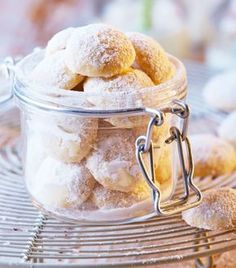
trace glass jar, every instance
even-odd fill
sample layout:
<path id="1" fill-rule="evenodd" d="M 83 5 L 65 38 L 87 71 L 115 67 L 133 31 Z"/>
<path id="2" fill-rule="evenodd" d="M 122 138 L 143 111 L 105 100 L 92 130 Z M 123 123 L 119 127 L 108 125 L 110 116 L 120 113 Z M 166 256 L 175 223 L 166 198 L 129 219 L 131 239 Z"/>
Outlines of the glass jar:
<path id="1" fill-rule="evenodd" d="M 12 58 L 8 57 L 0 60 L 0 123 L 1 127 L 0 129 L 1 133 L 0 140 L 1 148 L 7 144 L 11 141 L 11 144 L 15 144 L 17 151 L 18 147 L 16 145 L 17 143 L 17 139 L 19 135 L 19 110 L 14 104 L 12 92 L 12 73 L 9 68 L 9 66 L 14 64 L 15 61 Z"/>
<path id="2" fill-rule="evenodd" d="M 56 88 L 49 88 L 41 87 L 29 79 L 29 73 L 43 56 L 43 51 L 38 51 L 24 58 L 15 68 L 14 93 L 21 111 L 21 120 L 23 144 L 23 162 L 25 182 L 34 204 L 40 209 L 61 218 L 81 223 L 92 223 L 129 222 L 150 217 L 157 214 L 165 214 L 164 209 L 173 204 L 179 205 L 185 202 L 186 196 L 172 202 L 170 201 L 174 193 L 178 176 L 178 155 L 175 148 L 180 149 L 180 144 L 173 142 L 178 137 L 173 134 L 173 129 L 179 130 L 180 135 L 184 134 L 181 129 L 187 127 L 182 122 L 184 104 L 176 101 L 183 101 L 187 93 L 187 84 L 185 68 L 179 60 L 173 57 L 169 56 L 176 68 L 176 74 L 171 80 L 158 86 L 147 88 L 137 91 L 130 89 L 118 93 L 94 94 L 78 91 L 68 91 Z M 184 167 L 185 183 L 192 185 L 191 174 Z M 167 208 L 166 214 L 170 213 Z"/>
<path id="3" fill-rule="evenodd" d="M 11 74 L 12 74 L 8 68 L 8 66 L 14 64 L 13 59 L 9 58 L 1 59 L 0 62 L 0 101 L 1 109 L 2 111 L 2 107 L 5 111 L 7 107 L 7 111 L 13 103 L 12 102 L 11 85 L 12 79 Z"/>

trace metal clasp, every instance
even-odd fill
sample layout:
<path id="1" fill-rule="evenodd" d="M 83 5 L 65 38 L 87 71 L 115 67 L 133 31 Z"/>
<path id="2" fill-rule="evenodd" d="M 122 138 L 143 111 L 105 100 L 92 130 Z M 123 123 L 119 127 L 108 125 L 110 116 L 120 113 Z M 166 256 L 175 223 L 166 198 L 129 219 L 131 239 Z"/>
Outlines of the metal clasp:
<path id="1" fill-rule="evenodd" d="M 0 66 L 1 70 L 7 79 L 11 79 L 14 75 L 15 71 L 14 70 L 16 63 L 17 63 L 23 58 L 19 56 L 15 58 L 11 57 L 6 57 L 1 63 L 0 61 Z"/>
<path id="2" fill-rule="evenodd" d="M 174 108 L 168 108 L 161 110 L 163 111 L 156 110 L 154 116 L 150 119 L 147 130 L 146 136 L 141 136 L 136 139 L 136 157 L 144 178 L 152 190 L 154 208 L 157 215 L 171 215 L 196 206 L 201 202 L 202 196 L 200 191 L 192 181 L 194 169 L 190 143 L 187 134 L 189 113 L 190 114 L 188 105 L 180 101 L 174 101 Z M 183 126 L 181 131 L 176 127 L 170 127 L 170 137 L 165 140 L 165 144 L 170 144 L 175 141 L 177 142 L 178 154 L 180 162 L 183 179 L 183 184 L 184 194 L 179 197 L 174 196 L 174 199 L 161 203 L 161 196 L 162 194 L 159 186 L 154 182 L 156 182 L 154 166 L 154 161 L 153 144 L 151 139 L 153 130 L 153 128 L 162 125 L 164 121 L 164 113 L 171 113 L 183 119 Z M 143 155 L 148 153 L 149 159 L 149 171 L 147 168 L 143 160 Z M 183 143 L 185 145 L 187 160 L 187 168 L 186 165 L 185 156 L 183 147 Z M 190 202 L 190 196 L 193 192 L 195 196 L 194 200 Z"/>
<path id="3" fill-rule="evenodd" d="M 0 70 L 6 79 L 11 81 L 13 80 L 14 72 L 14 67 L 18 59 L 15 59 L 11 57 L 6 57 L 0 64 Z M 0 105 L 7 104 L 13 97 L 13 93 L 11 89 L 8 94 L 0 99 Z"/>

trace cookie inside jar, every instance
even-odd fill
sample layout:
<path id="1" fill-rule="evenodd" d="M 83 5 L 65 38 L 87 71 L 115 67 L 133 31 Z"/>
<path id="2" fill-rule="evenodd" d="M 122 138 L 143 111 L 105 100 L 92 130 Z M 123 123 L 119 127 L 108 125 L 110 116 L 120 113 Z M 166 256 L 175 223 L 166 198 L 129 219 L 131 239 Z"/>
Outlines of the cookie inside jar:
<path id="1" fill-rule="evenodd" d="M 179 60 L 167 54 L 157 41 L 145 35 L 137 33 L 124 33 L 109 25 L 99 24 L 92 24 L 83 27 L 71 28 L 59 32 L 50 40 L 45 48 L 26 57 L 16 67 L 16 76 L 14 88 L 22 114 L 22 127 L 24 143 L 24 171 L 27 188 L 36 206 L 56 216 L 79 222 L 94 222 L 131 221 L 152 216 L 154 212 L 152 191 L 141 171 L 136 154 L 136 142 L 138 137 L 146 135 L 151 115 L 145 112 L 146 108 L 166 111 L 165 107 L 170 107 L 175 99 L 183 100 L 186 95 L 186 76 L 184 67 Z M 164 112 L 163 124 L 154 127 L 151 136 L 153 146 L 155 183 L 161 192 L 161 202 L 168 200 L 174 192 L 177 176 L 175 145 L 166 142 L 170 135 L 170 128 L 179 124 L 179 120 L 173 115 Z M 147 155 L 143 160 L 150 173 L 151 167 Z"/>

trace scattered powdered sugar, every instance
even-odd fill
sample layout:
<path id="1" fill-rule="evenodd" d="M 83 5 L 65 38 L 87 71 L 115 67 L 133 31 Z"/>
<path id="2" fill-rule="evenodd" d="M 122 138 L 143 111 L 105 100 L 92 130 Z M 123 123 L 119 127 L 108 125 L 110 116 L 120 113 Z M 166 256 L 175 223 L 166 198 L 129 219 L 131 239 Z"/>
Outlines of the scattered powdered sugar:
<path id="1" fill-rule="evenodd" d="M 221 188 L 209 190 L 205 192 L 202 203 L 197 207 L 188 210 L 183 212 L 182 215 L 187 224 L 196 227 L 211 230 L 223 230 L 232 228 L 236 228 L 236 190 L 226 187 L 225 188 Z"/>
<path id="2" fill-rule="evenodd" d="M 120 73 L 130 67 L 134 61 L 135 57 L 135 51 L 129 39 L 121 32 L 110 26 L 103 24 L 92 24 L 84 27 L 77 28 L 73 33 L 67 44 L 66 53 L 66 64 L 72 71 L 87 76 L 99 76 L 108 77 Z"/>

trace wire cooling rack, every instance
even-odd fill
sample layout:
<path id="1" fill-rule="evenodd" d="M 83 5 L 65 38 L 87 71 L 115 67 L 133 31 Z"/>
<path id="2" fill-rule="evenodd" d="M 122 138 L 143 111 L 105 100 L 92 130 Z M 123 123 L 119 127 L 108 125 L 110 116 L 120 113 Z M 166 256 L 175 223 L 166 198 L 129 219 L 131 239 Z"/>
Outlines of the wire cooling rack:
<path id="1" fill-rule="evenodd" d="M 22 179 L 22 171 L 18 147 L 8 143 L 0 152 L 0 267 L 108 267 L 149 266 L 154 267 L 158 264 L 164 264 L 163 268 L 168 267 L 167 263 L 183 261 L 208 256 L 221 252 L 236 248 L 236 236 L 235 229 L 226 231 L 207 231 L 191 227 L 185 224 L 180 215 L 151 219 L 144 222 L 123 225 L 97 226 L 77 226 L 73 224 L 62 222 L 41 214 L 38 210 L 33 207 L 25 189 Z M 202 103 L 201 96 L 201 89 L 206 80 L 213 73 L 200 64 L 186 63 L 189 74 L 190 94 L 189 101 L 192 106 L 193 121 L 206 119 L 214 125 L 225 115 L 211 110 Z M 196 177 L 196 182 L 202 191 L 210 188 L 224 186 L 236 187 L 236 173 L 214 179 L 210 177 L 202 179 Z M 0 123 L 14 128 L 17 121 L 14 115 L 7 113 Z M 209 262 L 205 267 L 210 267 L 211 258 L 207 258 Z M 177 193 L 181 189 L 177 187 Z"/>

